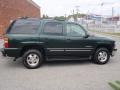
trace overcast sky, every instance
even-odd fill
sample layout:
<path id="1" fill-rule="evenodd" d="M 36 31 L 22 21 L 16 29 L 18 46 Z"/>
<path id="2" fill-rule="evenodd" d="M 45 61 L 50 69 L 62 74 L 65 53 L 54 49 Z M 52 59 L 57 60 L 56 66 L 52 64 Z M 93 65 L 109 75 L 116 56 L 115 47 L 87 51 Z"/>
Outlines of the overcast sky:
<path id="1" fill-rule="evenodd" d="M 82 13 L 96 14 L 101 15 L 99 14 L 106 15 L 112 15 L 112 5 L 114 8 L 114 15 L 120 15 L 120 0 L 32 0 L 34 1 L 41 7 L 42 13 L 43 14 L 47 14 L 49 16 L 59 16 L 67 14 L 68 15 L 72 13 L 73 9 L 76 10 L 75 7 L 75 6 L 79 6 L 79 12 Z M 101 7 L 101 3 L 104 3 L 103 7 L 102 5 Z"/>

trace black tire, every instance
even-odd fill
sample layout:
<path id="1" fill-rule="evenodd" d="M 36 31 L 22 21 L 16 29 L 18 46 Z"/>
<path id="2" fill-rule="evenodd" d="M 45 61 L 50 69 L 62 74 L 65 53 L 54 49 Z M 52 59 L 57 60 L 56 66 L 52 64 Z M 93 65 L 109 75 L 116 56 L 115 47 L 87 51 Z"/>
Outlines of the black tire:
<path id="1" fill-rule="evenodd" d="M 110 53 L 109 50 L 107 48 L 99 48 L 96 51 L 94 55 L 93 61 L 94 63 L 101 65 L 108 63 L 109 60 L 110 59 Z M 106 53 L 106 56 L 105 57 L 103 56 L 103 58 L 101 59 L 101 58 L 99 58 L 101 53 L 103 52 Z M 106 57 L 106 58 L 105 57 Z M 104 59 L 105 58 L 105 59 Z M 102 60 L 103 59 L 103 60 Z"/>
<path id="2" fill-rule="evenodd" d="M 2 56 L 6 57 L 6 55 L 4 49 L 2 49 L 0 50 L 2 54 Z"/>
<path id="3" fill-rule="evenodd" d="M 33 49 L 29 49 L 31 50 L 26 51 L 23 56 L 23 63 L 26 68 L 30 69 L 34 69 L 38 68 L 42 65 L 43 61 L 42 55 L 40 51 Z M 34 65 L 31 64 L 30 66 L 30 61 L 28 62 L 28 58 L 30 58 L 29 56 L 32 55 L 36 55 L 36 60 L 38 60 L 31 63 L 38 62 Z M 32 57 L 33 59 L 33 56 Z M 32 59 L 29 59 L 30 60 Z"/>

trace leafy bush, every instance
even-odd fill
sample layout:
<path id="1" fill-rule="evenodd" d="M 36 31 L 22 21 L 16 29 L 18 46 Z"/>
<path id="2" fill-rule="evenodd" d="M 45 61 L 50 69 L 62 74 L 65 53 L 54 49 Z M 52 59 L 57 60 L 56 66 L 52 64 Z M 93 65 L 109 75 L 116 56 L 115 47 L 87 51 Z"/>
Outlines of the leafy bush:
<path id="1" fill-rule="evenodd" d="M 117 81 L 113 82 L 109 82 L 109 85 L 115 90 L 120 90 L 120 81 Z"/>

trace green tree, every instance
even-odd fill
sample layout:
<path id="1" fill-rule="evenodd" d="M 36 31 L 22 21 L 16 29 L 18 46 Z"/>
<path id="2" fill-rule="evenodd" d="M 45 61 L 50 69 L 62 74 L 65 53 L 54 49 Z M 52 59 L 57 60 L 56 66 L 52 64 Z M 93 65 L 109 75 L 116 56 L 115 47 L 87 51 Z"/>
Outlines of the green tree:
<path id="1" fill-rule="evenodd" d="M 68 19 L 72 17 L 73 17 L 76 22 L 77 20 L 77 18 L 82 18 L 88 16 L 85 14 L 81 14 L 79 13 L 77 14 L 70 15 L 69 14 Z"/>
<path id="2" fill-rule="evenodd" d="M 54 19 L 61 20 L 66 20 L 66 17 L 62 16 L 55 16 Z"/>
<path id="3" fill-rule="evenodd" d="M 43 14 L 43 18 L 42 16 L 43 19 L 48 19 L 50 17 L 47 15 Z"/>

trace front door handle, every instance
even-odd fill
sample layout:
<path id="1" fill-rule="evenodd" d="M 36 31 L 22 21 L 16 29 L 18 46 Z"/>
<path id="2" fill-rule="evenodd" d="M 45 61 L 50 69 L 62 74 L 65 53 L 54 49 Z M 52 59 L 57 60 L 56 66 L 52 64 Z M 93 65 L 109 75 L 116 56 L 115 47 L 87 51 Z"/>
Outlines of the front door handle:
<path id="1" fill-rule="evenodd" d="M 70 42 L 71 40 L 72 39 L 67 39 L 67 42 Z"/>

